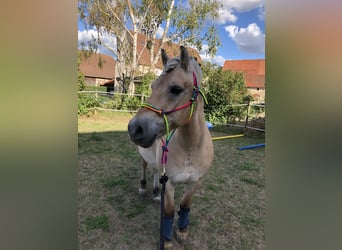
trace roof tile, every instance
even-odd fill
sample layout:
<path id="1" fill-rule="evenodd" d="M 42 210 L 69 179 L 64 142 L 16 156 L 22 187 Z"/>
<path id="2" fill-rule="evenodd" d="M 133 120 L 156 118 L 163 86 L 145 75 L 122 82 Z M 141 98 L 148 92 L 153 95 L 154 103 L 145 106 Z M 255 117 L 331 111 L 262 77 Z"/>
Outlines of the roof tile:
<path id="1" fill-rule="evenodd" d="M 244 76 L 246 82 L 246 86 L 249 88 L 265 88 L 265 59 L 255 59 L 251 60 L 226 60 L 224 64 L 222 69 L 225 70 L 230 70 L 236 72 L 242 72 Z"/>
<path id="2" fill-rule="evenodd" d="M 180 45 L 176 43 L 170 43 L 166 42 L 163 47 L 163 48 L 169 57 L 171 58 L 179 55 L 180 51 Z M 146 48 L 145 48 L 140 59 L 138 63 L 141 65 L 145 65 L 147 66 L 151 65 L 150 55 L 150 51 Z M 138 43 L 137 41 L 138 47 L 137 46 L 138 54 L 141 50 L 142 51 L 147 42 L 147 38 L 146 35 L 139 33 L 138 36 Z M 196 49 L 190 48 L 188 47 L 187 49 L 190 56 L 197 58 L 198 62 L 201 63 L 202 61 L 200 56 Z M 155 53 L 159 50 L 161 42 L 161 40 L 160 39 L 156 39 Z M 155 67 L 158 68 L 162 69 L 163 67 L 161 59 L 161 57 L 159 57 Z"/>
<path id="3" fill-rule="evenodd" d="M 115 76 L 115 65 L 116 61 L 110 56 L 103 54 L 95 53 L 97 54 L 91 54 L 90 57 L 82 61 L 79 67 L 80 71 L 87 77 L 93 77 L 107 79 L 113 79 Z M 100 67 L 98 62 L 102 62 L 102 66 Z"/>

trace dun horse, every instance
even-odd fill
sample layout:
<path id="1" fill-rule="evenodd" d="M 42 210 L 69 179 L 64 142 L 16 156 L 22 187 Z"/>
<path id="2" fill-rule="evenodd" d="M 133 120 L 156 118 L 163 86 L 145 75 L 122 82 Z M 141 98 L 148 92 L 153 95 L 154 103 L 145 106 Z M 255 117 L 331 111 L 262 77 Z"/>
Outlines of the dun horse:
<path id="1" fill-rule="evenodd" d="M 172 231 L 175 211 L 174 194 L 176 184 L 185 184 L 185 188 L 178 212 L 178 217 L 176 231 L 176 236 L 179 241 L 184 241 L 187 237 L 189 221 L 189 214 L 193 195 L 201 184 L 212 163 L 213 157 L 213 145 L 210 134 L 205 122 L 203 106 L 205 98 L 199 88 L 202 77 L 201 70 L 196 60 L 188 55 L 187 50 L 181 46 L 181 56 L 170 59 L 162 49 L 162 60 L 164 68 L 160 76 L 152 83 L 152 94 L 133 119 L 129 122 L 128 129 L 132 141 L 139 146 L 139 151 L 145 161 L 140 191 L 144 192 L 146 184 L 145 175 L 146 162 L 155 166 L 154 193 L 157 194 L 159 184 L 156 176 L 161 172 L 165 173 L 168 177 L 165 192 L 165 214 L 163 225 L 165 248 L 172 246 Z"/>

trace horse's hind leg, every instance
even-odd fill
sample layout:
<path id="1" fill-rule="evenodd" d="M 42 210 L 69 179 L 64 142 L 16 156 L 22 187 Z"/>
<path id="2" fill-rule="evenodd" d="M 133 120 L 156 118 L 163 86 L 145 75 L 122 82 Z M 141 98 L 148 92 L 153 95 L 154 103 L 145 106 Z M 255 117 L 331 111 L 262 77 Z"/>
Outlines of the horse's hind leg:
<path id="1" fill-rule="evenodd" d="M 193 184 L 190 184 L 186 185 L 184 193 L 180 204 L 180 208 L 178 212 L 178 216 L 176 235 L 177 240 L 182 243 L 186 240 L 188 233 L 189 217 L 190 209 L 192 202 L 192 198 L 195 192 L 201 184 L 203 182 L 201 181 L 198 182 Z"/>
<path id="2" fill-rule="evenodd" d="M 146 194 L 146 174 L 147 162 L 141 157 L 142 166 L 141 177 L 140 182 L 139 195 L 143 195 L 142 196 Z"/>

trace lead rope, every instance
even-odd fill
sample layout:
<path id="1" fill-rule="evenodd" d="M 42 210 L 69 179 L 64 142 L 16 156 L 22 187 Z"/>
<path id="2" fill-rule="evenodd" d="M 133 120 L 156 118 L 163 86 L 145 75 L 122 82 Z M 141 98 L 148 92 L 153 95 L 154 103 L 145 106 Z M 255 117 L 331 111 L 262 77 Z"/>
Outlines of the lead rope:
<path id="1" fill-rule="evenodd" d="M 165 189 L 166 183 L 168 180 L 168 178 L 166 174 L 166 164 L 167 162 L 168 144 L 172 137 L 175 131 L 176 130 L 172 130 L 170 134 L 169 124 L 166 115 L 164 111 L 153 106 L 153 105 L 146 103 L 142 103 L 144 104 L 140 105 L 151 110 L 159 114 L 160 115 L 162 115 L 165 123 L 166 131 L 166 136 L 165 143 L 161 138 L 162 142 L 162 154 L 161 161 L 163 169 L 162 176 L 161 174 L 160 180 L 159 180 L 162 186 L 161 191 L 161 196 L 160 217 L 160 243 L 159 248 L 160 250 L 164 250 L 165 239 L 164 238 L 164 229 L 165 203 Z"/>
<path id="2" fill-rule="evenodd" d="M 167 133 L 167 136 L 165 142 L 162 140 L 163 145 L 162 146 L 162 156 L 161 160 L 163 168 L 163 172 L 160 178 L 160 182 L 162 185 L 161 193 L 160 220 L 160 250 L 164 250 L 164 241 L 165 243 L 164 234 L 164 227 L 163 222 L 164 224 L 165 209 L 165 205 L 164 207 L 165 201 L 165 189 L 166 183 L 168 180 L 168 178 L 166 174 L 166 169 L 167 157 L 168 149 L 167 147 L 169 142 L 175 131 L 176 130 L 172 130 L 171 133 Z M 165 120 L 167 124 L 168 123 L 166 118 Z M 168 124 L 166 127 L 169 128 Z"/>
<path id="3" fill-rule="evenodd" d="M 164 250 L 164 227 L 163 222 L 165 214 L 165 208 L 164 204 L 165 200 L 165 185 L 168 180 L 168 178 L 166 174 L 165 173 L 161 176 L 160 181 L 161 185 L 162 184 L 161 194 L 161 198 L 160 215 L 160 244 L 159 248 L 160 250 Z"/>

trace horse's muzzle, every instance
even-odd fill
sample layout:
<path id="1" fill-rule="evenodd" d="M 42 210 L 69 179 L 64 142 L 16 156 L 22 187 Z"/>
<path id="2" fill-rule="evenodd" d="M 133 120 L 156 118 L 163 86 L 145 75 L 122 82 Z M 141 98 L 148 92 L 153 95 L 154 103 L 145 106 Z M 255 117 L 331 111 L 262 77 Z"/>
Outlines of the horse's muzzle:
<path id="1" fill-rule="evenodd" d="M 160 131 L 160 127 L 148 117 L 137 117 L 137 116 L 130 120 L 130 121 L 128 125 L 128 131 L 130 135 L 131 140 L 136 144 L 142 147 L 147 148 L 151 146 L 152 146 Z"/>

